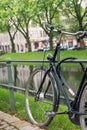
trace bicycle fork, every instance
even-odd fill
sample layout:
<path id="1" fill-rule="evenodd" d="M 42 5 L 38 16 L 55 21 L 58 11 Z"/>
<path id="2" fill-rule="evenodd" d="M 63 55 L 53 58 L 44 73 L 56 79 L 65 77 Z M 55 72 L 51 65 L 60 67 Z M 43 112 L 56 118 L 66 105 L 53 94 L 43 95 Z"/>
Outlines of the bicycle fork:
<path id="1" fill-rule="evenodd" d="M 48 91 L 49 87 L 51 83 L 50 79 L 49 81 L 43 94 L 43 91 L 42 93 L 43 87 L 43 85 L 45 81 L 46 77 L 50 70 L 49 68 L 45 73 L 40 85 L 36 94 L 35 95 L 35 101 L 37 101 L 41 99 L 41 100 L 44 99 L 45 96 L 47 91 Z"/>

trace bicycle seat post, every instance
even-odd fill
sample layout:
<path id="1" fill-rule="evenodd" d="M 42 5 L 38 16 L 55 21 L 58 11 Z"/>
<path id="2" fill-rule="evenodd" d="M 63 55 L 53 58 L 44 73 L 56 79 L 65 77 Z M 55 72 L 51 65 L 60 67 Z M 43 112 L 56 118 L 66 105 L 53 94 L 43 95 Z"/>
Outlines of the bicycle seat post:
<path id="1" fill-rule="evenodd" d="M 59 64 L 60 61 L 60 44 L 57 44 L 57 60 Z"/>
<path id="2" fill-rule="evenodd" d="M 60 34 L 59 41 L 57 43 L 57 61 L 59 64 L 60 60 L 60 46 L 62 35 L 63 34 Z"/>

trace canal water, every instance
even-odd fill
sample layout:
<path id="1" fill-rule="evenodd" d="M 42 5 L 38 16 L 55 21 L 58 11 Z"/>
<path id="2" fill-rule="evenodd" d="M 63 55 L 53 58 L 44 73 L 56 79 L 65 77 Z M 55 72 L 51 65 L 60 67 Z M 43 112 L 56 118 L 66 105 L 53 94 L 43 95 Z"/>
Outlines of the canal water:
<path id="1" fill-rule="evenodd" d="M 25 88 L 27 86 L 25 86 L 27 81 L 29 78 L 32 72 L 36 67 L 35 66 L 21 65 L 13 65 L 15 66 L 11 66 L 12 71 L 12 75 L 13 83 L 16 87 L 17 86 Z M 64 77 L 70 86 L 76 91 L 76 90 L 78 87 L 80 83 L 81 78 L 83 73 L 80 67 L 74 67 L 76 66 L 72 67 L 74 66 L 70 67 L 65 65 L 62 67 L 62 70 Z M 5 65 L 0 65 L 0 83 L 8 83 L 8 73 L 7 66 Z"/>

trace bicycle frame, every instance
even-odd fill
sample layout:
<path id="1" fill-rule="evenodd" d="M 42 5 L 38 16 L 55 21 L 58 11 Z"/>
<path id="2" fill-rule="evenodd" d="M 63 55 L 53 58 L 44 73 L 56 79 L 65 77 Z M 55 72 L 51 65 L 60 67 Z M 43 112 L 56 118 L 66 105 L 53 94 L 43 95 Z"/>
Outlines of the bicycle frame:
<path id="1" fill-rule="evenodd" d="M 66 82 L 61 72 L 61 68 L 60 65 L 65 61 L 69 59 L 73 60 L 77 58 L 73 57 L 68 57 L 64 59 L 60 60 L 60 44 L 58 43 L 55 50 L 53 57 L 53 61 L 50 60 L 50 66 L 52 69 L 52 73 L 55 78 L 57 85 L 59 88 L 57 89 L 61 89 L 61 90 L 63 94 L 68 107 L 69 112 L 74 113 L 76 113 L 76 110 L 78 112 L 80 98 L 83 90 L 84 85 L 83 85 L 87 76 L 87 68 L 85 68 L 84 73 L 82 77 L 81 82 L 77 91 L 77 94 L 75 94 L 68 84 Z M 70 100 L 68 96 L 64 87 L 65 86 L 71 94 L 73 97 L 74 95 L 74 99 L 72 105 L 71 104 Z M 55 59 L 57 55 L 58 53 L 58 61 L 57 66 L 54 65 Z M 80 114 L 79 112 L 78 114 Z"/>
<path id="2" fill-rule="evenodd" d="M 85 69 L 80 85 L 78 89 L 77 93 L 76 95 L 67 83 L 64 78 L 62 74 L 60 65 L 65 61 L 70 59 L 73 60 L 77 58 L 73 57 L 67 57 L 61 60 L 60 59 L 60 44 L 58 43 L 55 50 L 53 57 L 49 57 L 48 55 L 48 61 L 49 59 L 50 66 L 46 72 L 40 85 L 36 95 L 36 100 L 38 100 L 39 96 L 40 92 L 41 94 L 43 84 L 45 80 L 46 76 L 48 73 L 49 72 L 51 71 L 53 75 L 53 76 L 55 79 L 58 89 L 62 89 L 61 90 L 64 96 L 66 103 L 68 107 L 68 113 L 67 111 L 68 115 L 70 113 L 76 113 L 76 111 L 79 115 L 81 113 L 78 113 L 79 109 L 78 111 L 79 102 L 82 92 L 84 85 L 83 85 L 87 75 L 87 68 Z M 74 99 L 72 105 L 71 104 L 70 100 L 66 92 L 65 88 L 67 88 L 69 92 L 73 97 L 74 95 Z M 57 58 L 57 62 L 58 62 L 56 66 L 55 67 L 55 62 L 56 56 L 59 58 Z M 46 91 L 47 91 L 49 86 L 48 84 Z"/>
<path id="3" fill-rule="evenodd" d="M 61 112 L 61 114 L 67 113 L 68 114 L 81 114 L 83 113 L 79 113 L 79 105 L 80 97 L 81 97 L 84 85 L 83 85 L 87 75 L 87 67 L 85 70 L 83 64 L 79 62 L 79 63 L 84 71 L 83 78 L 82 76 L 81 82 L 76 94 L 74 92 L 71 88 L 67 83 L 63 76 L 61 71 L 61 67 L 60 65 L 65 61 L 70 60 L 74 60 L 78 58 L 72 57 L 67 57 L 61 60 L 60 57 L 60 46 L 62 35 L 63 33 L 66 34 L 72 35 L 76 36 L 81 34 L 82 32 L 73 33 L 63 32 L 56 30 L 50 26 L 48 24 L 48 28 L 50 28 L 50 30 L 54 30 L 56 32 L 60 34 L 59 42 L 58 42 L 53 55 L 54 56 L 48 55 L 47 59 L 49 60 L 50 66 L 50 67 L 46 72 L 43 78 L 43 80 L 40 86 L 39 87 L 39 88 L 36 95 L 36 99 L 40 98 L 39 97 L 40 92 L 41 94 L 43 84 L 45 80 L 46 76 L 49 73 L 47 72 L 52 72 L 53 77 L 54 77 L 58 88 L 56 89 L 61 89 L 62 92 L 64 96 L 66 103 L 68 107 L 68 111 L 66 112 Z M 75 99 L 71 102 L 66 92 L 65 88 L 67 88 L 69 92 L 74 98 Z M 57 56 L 57 64 L 55 67 L 55 60 Z M 49 86 L 48 84 L 46 91 L 48 90 Z M 59 114 L 57 111 L 54 115 Z M 85 34 L 80 37 L 87 35 L 87 34 L 83 33 Z M 57 102 L 59 102 L 58 100 Z M 46 95 L 46 92 L 45 93 Z M 57 105 L 58 107 L 58 104 Z"/>
<path id="4" fill-rule="evenodd" d="M 57 85 L 59 88 L 57 89 L 61 89 L 62 92 L 66 101 L 67 105 L 69 110 L 71 110 L 71 107 L 69 98 L 67 94 L 66 93 L 64 86 L 64 84 L 67 88 L 68 89 L 70 90 L 70 88 L 68 84 L 66 84 L 66 83 L 61 72 L 60 62 L 66 60 L 75 58 L 74 59 L 76 58 L 72 57 L 68 57 L 62 60 L 60 60 L 60 44 L 58 43 L 55 50 L 53 57 L 53 61 L 50 61 L 50 66 L 52 69 L 52 73 L 55 78 L 55 80 L 57 84 Z M 56 55 L 58 57 L 57 62 L 58 62 L 56 67 L 55 64 L 54 66 Z M 71 90 L 73 94 L 74 96 L 74 92 Z"/>

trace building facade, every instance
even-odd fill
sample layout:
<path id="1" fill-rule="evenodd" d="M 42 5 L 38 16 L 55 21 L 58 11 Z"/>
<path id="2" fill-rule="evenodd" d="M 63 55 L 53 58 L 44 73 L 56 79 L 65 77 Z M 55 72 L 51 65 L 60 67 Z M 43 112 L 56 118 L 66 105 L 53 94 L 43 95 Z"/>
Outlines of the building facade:
<path id="1" fill-rule="evenodd" d="M 48 41 L 48 37 L 44 31 L 41 27 L 31 27 L 29 28 L 30 38 L 32 50 L 33 51 L 37 48 L 38 48 L 41 42 Z M 18 31 L 15 37 L 14 44 L 15 42 L 15 51 L 18 52 L 27 52 L 28 50 L 26 41 L 23 35 L 19 32 Z M 3 50 L 5 52 L 11 52 L 12 46 L 11 48 L 11 44 L 8 33 L 2 34 L 1 32 L 0 37 L 0 50 Z"/>
<path id="2" fill-rule="evenodd" d="M 49 38 L 46 34 L 42 28 L 37 26 L 38 27 L 31 27 L 29 28 L 30 38 L 31 43 L 32 51 L 36 51 L 38 47 L 39 49 L 40 47 L 40 49 L 46 46 L 49 46 Z M 26 41 L 22 34 L 19 32 L 18 31 L 15 37 L 14 44 L 15 42 L 15 52 L 27 52 L 28 50 Z M 2 51 L 7 52 L 11 52 L 12 48 L 10 39 L 8 34 L 6 33 L 4 34 L 0 34 L 0 52 Z M 63 38 L 62 42 L 62 46 L 66 47 L 70 47 L 75 46 L 78 44 L 76 39 L 77 38 L 68 36 L 64 38 Z M 54 46 L 56 45 L 57 41 L 57 40 L 55 37 L 53 41 Z M 87 42 L 85 43 L 86 45 L 87 43 Z"/>

